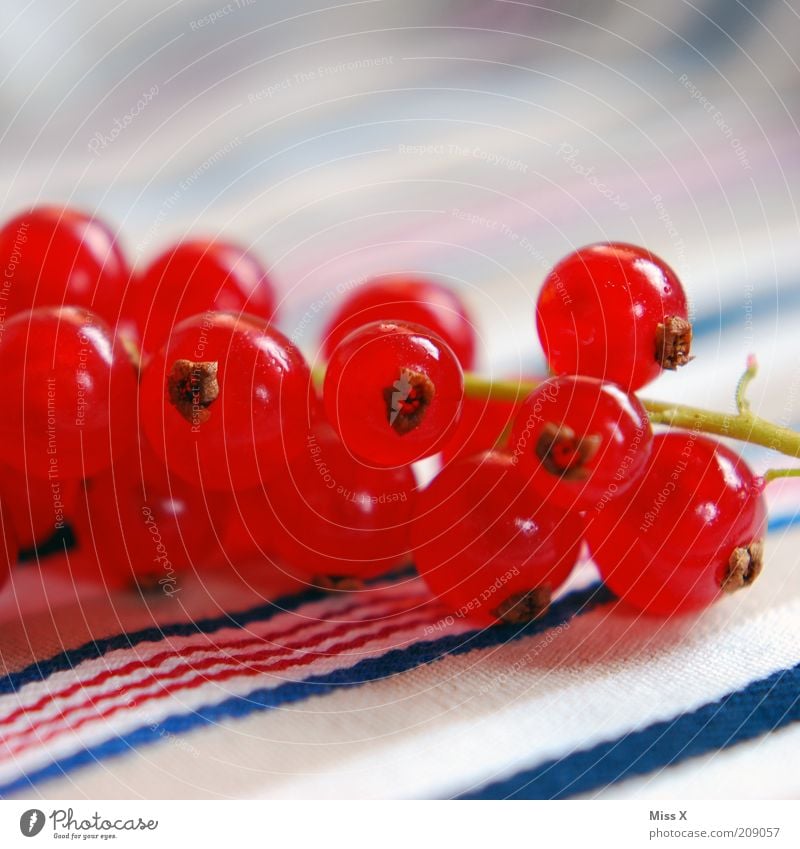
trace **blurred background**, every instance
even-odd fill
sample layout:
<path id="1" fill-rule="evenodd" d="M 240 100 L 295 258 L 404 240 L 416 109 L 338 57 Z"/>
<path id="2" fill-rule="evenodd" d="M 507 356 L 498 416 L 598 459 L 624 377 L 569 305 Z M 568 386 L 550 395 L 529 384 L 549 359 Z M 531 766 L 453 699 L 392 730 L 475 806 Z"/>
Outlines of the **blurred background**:
<path id="1" fill-rule="evenodd" d="M 282 298 L 281 327 L 309 353 L 332 302 L 372 273 L 402 270 L 435 275 L 464 292 L 484 340 L 482 368 L 495 373 L 542 367 L 531 320 L 536 293 L 548 267 L 575 246 L 608 238 L 642 243 L 674 265 L 692 296 L 704 366 L 664 378 L 673 397 L 723 391 L 726 400 L 746 352 L 757 349 L 767 372 L 788 366 L 795 375 L 776 330 L 794 323 L 787 312 L 799 302 L 797 195 L 800 148 L 797 123 L 800 18 L 795 0 L 708 0 L 692 3 L 550 0 L 537 3 L 514 0 L 364 0 L 335 4 L 317 0 L 205 0 L 116 2 L 36 0 L 6 16 L 0 36 L 0 160 L 3 215 L 45 200 L 75 204 L 109 219 L 134 263 L 143 263 L 184 233 L 226 234 L 253 248 L 268 265 Z"/>

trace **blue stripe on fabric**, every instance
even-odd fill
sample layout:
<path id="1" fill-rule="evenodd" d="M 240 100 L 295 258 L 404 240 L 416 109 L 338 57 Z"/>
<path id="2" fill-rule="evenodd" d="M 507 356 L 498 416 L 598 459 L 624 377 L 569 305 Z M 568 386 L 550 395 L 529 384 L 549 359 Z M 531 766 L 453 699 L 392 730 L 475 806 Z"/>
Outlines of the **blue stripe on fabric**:
<path id="1" fill-rule="evenodd" d="M 242 628 L 253 621 L 265 621 L 283 612 L 294 610 L 306 603 L 315 601 L 325 596 L 324 590 L 309 590 L 304 592 L 280 598 L 268 603 L 241 612 L 187 622 L 148 628 L 91 641 L 76 648 L 67 650 L 47 659 L 35 662 L 23 669 L 0 678 L 0 695 L 10 694 L 31 681 L 43 680 L 54 673 L 71 669 L 82 662 L 98 658 L 108 652 L 132 647 L 143 642 L 159 641 L 168 636 L 189 636 L 201 633 L 208 633 L 225 628 Z"/>
<path id="2" fill-rule="evenodd" d="M 446 658 L 481 649 L 497 647 L 557 627 L 575 616 L 612 601 L 613 595 L 599 583 L 571 593 L 554 604 L 545 616 L 523 627 L 502 626 L 417 643 L 402 649 L 394 649 L 379 657 L 365 659 L 350 668 L 310 677 L 300 682 L 288 682 L 271 689 L 258 689 L 247 695 L 231 697 L 218 704 L 205 706 L 190 714 L 171 716 L 159 723 L 143 727 L 67 757 L 0 787 L 0 799 L 11 793 L 29 791 L 37 782 L 62 776 L 75 768 L 99 761 L 204 725 L 215 724 L 230 718 L 241 718 L 258 711 L 268 710 L 316 696 L 323 695 L 340 688 L 352 688 L 389 677 Z"/>
<path id="3" fill-rule="evenodd" d="M 692 331 L 693 339 L 720 333 L 725 328 L 747 320 L 759 323 L 777 316 L 786 310 L 800 308 L 800 287 L 792 286 L 768 291 L 763 294 L 752 294 L 746 305 L 743 300 L 739 302 L 726 302 L 716 311 L 692 318 Z"/>
<path id="4" fill-rule="evenodd" d="M 74 769 L 133 749 L 140 745 L 157 742 L 168 734 L 182 733 L 196 727 L 300 701 L 315 695 L 324 695 L 338 688 L 354 687 L 397 674 L 447 657 L 460 655 L 477 649 L 494 647 L 541 632 L 613 600 L 613 595 L 604 586 L 595 584 L 584 590 L 572 593 L 553 605 L 550 612 L 540 620 L 518 630 L 505 627 L 497 627 L 442 639 L 417 643 L 404 649 L 396 649 L 381 657 L 367 659 L 348 669 L 285 684 L 270 690 L 257 690 L 247 696 L 230 698 L 218 705 L 204 707 L 192 714 L 173 716 L 156 725 L 144 727 L 68 757 L 0 788 L 0 796 L 29 789 L 37 782 L 61 776 Z M 740 733 L 717 746 L 712 735 L 687 743 L 677 756 L 668 761 L 661 757 L 655 767 L 641 768 L 643 772 L 716 748 L 720 748 L 779 727 L 798 718 L 795 711 L 785 721 L 778 716 L 774 724 L 754 721 L 742 725 Z M 648 760 L 624 758 L 617 749 L 617 744 L 606 744 L 610 752 L 605 766 L 624 760 L 615 781 L 632 774 Z M 799 515 L 777 517 L 769 523 L 771 531 L 797 524 Z M 316 590 L 290 597 L 284 609 L 301 605 L 307 596 L 317 597 Z M 743 692 L 756 691 L 764 682 L 750 684 L 745 690 L 727 697 L 717 704 L 724 707 Z M 229 623 L 233 618 L 221 617 L 173 627 L 204 626 L 209 623 Z M 236 616 L 240 623 L 261 609 L 269 616 L 272 604 Z M 668 728 L 713 706 L 662 725 Z M 563 773 L 568 759 L 556 762 Z M 570 796 L 587 791 L 584 789 L 570 789 Z M 571 755 L 578 763 L 587 753 Z M 536 772 L 545 775 L 545 767 L 540 767 Z M 612 782 L 607 780 L 592 786 L 596 787 Z M 152 629 L 158 633 L 166 633 L 166 629 Z M 486 789 L 475 796 L 482 799 Z M 799 681 L 794 681 L 793 686 L 797 692 Z M 791 673 L 798 677 L 798 666 Z"/>
<path id="5" fill-rule="evenodd" d="M 793 527 L 800 524 L 800 511 L 790 514 L 781 515 L 770 518 L 768 524 L 768 532 L 771 533 Z"/>
<path id="6" fill-rule="evenodd" d="M 458 797 L 462 799 L 558 799 L 588 793 L 626 779 L 647 774 L 679 763 L 683 760 L 726 748 L 776 730 L 800 719 L 800 665 L 774 673 L 699 709 L 668 721 L 659 722 L 615 740 L 542 764 Z"/>
<path id="7" fill-rule="evenodd" d="M 154 642 L 170 636 L 190 636 L 200 633 L 210 633 L 223 628 L 242 628 L 255 621 L 265 621 L 280 613 L 295 610 L 304 604 L 324 598 L 325 591 L 312 589 L 237 613 L 227 614 L 217 617 L 150 628 L 92 641 L 74 649 L 66 650 L 51 658 L 36 662 L 16 672 L 0 677 L 0 695 L 8 695 L 28 683 L 45 679 L 53 673 L 67 670 L 86 660 L 96 659 L 111 651 L 133 647 L 141 642 Z M 770 518 L 768 532 L 787 529 L 800 523 L 800 513 Z M 394 574 L 397 579 L 412 577 L 415 573 L 412 568 Z M 388 580 L 391 576 L 383 576 L 382 580 Z"/>
<path id="8" fill-rule="evenodd" d="M 189 637 L 195 634 L 209 634 L 224 628 L 243 628 L 253 622 L 264 622 L 281 613 L 288 613 L 314 601 L 329 597 L 329 591 L 313 588 L 299 593 L 283 596 L 272 601 L 238 612 L 196 620 L 152 627 L 91 641 L 73 649 L 68 649 L 46 660 L 36 661 L 17 672 L 13 672 L 0 678 L 0 696 L 15 692 L 21 687 L 33 681 L 42 681 L 53 673 L 71 669 L 86 660 L 93 660 L 111 651 L 132 648 L 140 643 L 157 642 L 167 637 Z M 380 582 L 413 578 L 417 574 L 414 568 L 405 568 L 363 582 L 369 586 Z"/>
<path id="9" fill-rule="evenodd" d="M 71 669 L 81 662 L 97 658 L 111 651 L 133 647 L 143 642 L 155 642 L 171 636 L 190 636 L 203 633 L 211 633 L 224 628 L 243 628 L 250 623 L 266 621 L 281 613 L 293 611 L 305 604 L 323 599 L 330 594 L 324 590 L 312 588 L 296 594 L 288 595 L 243 611 L 186 622 L 152 627 L 92 641 L 44 660 L 35 662 L 19 671 L 0 677 L 0 695 L 10 694 L 31 681 L 43 680 L 53 673 Z M 405 568 L 365 582 L 370 585 L 385 581 L 406 579 L 416 576 L 414 568 Z"/>
<path id="10" fill-rule="evenodd" d="M 715 0 L 715 2 L 695 8 L 689 7 L 693 13 L 685 16 L 680 36 L 696 53 L 697 61 L 702 62 L 705 70 L 711 69 L 716 70 L 716 63 L 723 61 L 735 51 L 740 51 L 746 54 L 747 48 L 746 43 L 754 28 L 754 20 L 761 22 L 765 13 L 770 7 L 772 0 L 749 0 L 745 3 L 731 3 L 727 0 Z M 681 65 L 686 63 L 686 55 L 681 51 Z M 668 43 L 661 41 L 662 48 Z"/>

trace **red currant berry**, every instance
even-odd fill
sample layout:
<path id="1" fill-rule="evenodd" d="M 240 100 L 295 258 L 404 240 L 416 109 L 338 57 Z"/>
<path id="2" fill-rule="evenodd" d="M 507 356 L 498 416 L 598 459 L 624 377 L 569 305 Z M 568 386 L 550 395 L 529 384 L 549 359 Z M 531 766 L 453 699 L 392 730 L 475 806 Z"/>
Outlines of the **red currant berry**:
<path id="1" fill-rule="evenodd" d="M 9 577 L 12 566 L 16 563 L 19 551 L 19 546 L 14 528 L 2 498 L 0 498 L 0 537 L 0 590 Z"/>
<path id="2" fill-rule="evenodd" d="M 134 427 L 136 405 L 136 374 L 128 354 L 103 321 L 86 310 L 72 307 L 54 308 L 47 307 L 16 315 L 6 323 L 0 334 L 0 372 L 3 376 L 4 414 L 0 419 L 0 456 L 3 462 L 20 472 L 52 481 L 84 478 L 107 468 L 111 462 L 111 433 L 119 421 L 121 429 Z"/>
<path id="3" fill-rule="evenodd" d="M 688 318 L 687 299 L 678 277 L 665 262 L 642 248 L 620 243 L 601 243 L 581 248 L 559 262 L 546 278 L 537 304 L 537 326 L 539 338 L 552 372 L 559 374 L 583 374 L 613 382 L 635 391 L 657 377 L 663 369 L 672 369 L 689 362 L 692 330 Z"/>
<path id="4" fill-rule="evenodd" d="M 515 400 L 504 400 L 490 395 L 484 398 L 464 396 L 460 418 L 451 438 L 445 446 L 442 453 L 442 459 L 444 463 L 490 450 L 505 442 L 516 414 L 524 399 L 524 395 Z"/>
<path id="5" fill-rule="evenodd" d="M 285 456 L 292 456 L 302 448 L 309 412 L 311 384 L 310 370 L 298 349 L 279 332 L 253 316 L 213 313 L 189 318 L 178 325 L 164 348 L 144 367 L 140 395 L 141 419 L 148 441 L 171 470 L 189 482 L 216 490 L 238 490 L 256 486 Z"/>
<path id="6" fill-rule="evenodd" d="M 20 550 L 30 550 L 45 542 L 64 529 L 76 514 L 79 501 L 79 484 L 77 480 L 44 479 L 40 477 L 29 477 L 9 467 L 1 466 L 0 471 L 0 492 L 4 497 L 6 516 L 13 528 Z"/>
<path id="7" fill-rule="evenodd" d="M 348 450 L 366 462 L 385 467 L 403 466 L 441 451 L 457 424 L 463 393 L 463 375 L 456 357 L 444 342 L 425 328 L 416 325 L 393 322 L 374 322 L 353 332 L 333 351 L 325 377 L 323 397 L 326 415 L 335 427 Z"/>
<path id="8" fill-rule="evenodd" d="M 761 484 L 755 479 L 743 460 L 726 446 L 692 432 L 673 431 L 655 436 L 651 458 L 643 481 L 628 498 L 614 500 L 590 514 L 587 537 L 593 557 L 610 589 L 639 610 L 662 615 L 704 608 L 713 602 L 722 592 L 730 592 L 752 583 L 761 570 L 766 513 Z"/>
<path id="9" fill-rule="evenodd" d="M 163 253 L 146 268 L 133 287 L 135 318 L 144 351 L 157 351 L 166 341 L 174 326 L 188 317 L 208 311 L 245 312 L 266 320 L 271 319 L 275 311 L 275 296 L 266 270 L 254 256 L 239 246 L 224 241 L 195 239 L 182 242 Z"/>
<path id="10" fill-rule="evenodd" d="M 389 276 L 369 281 L 349 295 L 327 325 L 324 341 L 324 355 L 329 360 L 338 345 L 353 331 L 366 324 L 378 321 L 396 321 L 412 323 L 427 327 L 447 343 L 465 370 L 475 367 L 476 336 L 473 324 L 460 298 L 452 291 L 434 281 L 400 276 Z"/>
<path id="11" fill-rule="evenodd" d="M 609 383 L 586 377 L 559 377 L 545 380 L 522 404 L 512 426 L 509 449 L 521 468 L 530 478 L 530 485 L 539 496 L 563 508 L 582 510 L 620 495 L 642 477 L 651 449 L 653 434 L 646 412 L 636 397 Z"/>
<path id="12" fill-rule="evenodd" d="M 345 448 L 330 426 L 322 422 L 309 431 L 303 453 L 266 484 L 266 491 L 251 491 L 244 500 L 237 494 L 244 520 L 261 546 L 272 551 L 294 574 L 323 585 L 336 585 L 381 574 L 403 563 L 409 557 L 411 520 L 416 488 L 413 472 L 408 466 L 390 469 L 374 468 L 361 464 Z"/>
<path id="13" fill-rule="evenodd" d="M 445 467 L 418 499 L 412 533 L 413 550 L 418 570 L 433 592 L 451 608 L 455 615 L 482 624 L 497 622 L 522 623 L 534 619 L 545 611 L 553 594 L 566 580 L 577 561 L 581 546 L 582 522 L 579 517 L 541 500 L 529 487 L 508 455 L 493 452 L 458 461 Z"/>
<path id="14" fill-rule="evenodd" d="M 218 495 L 228 498 L 227 522 L 222 531 L 221 544 L 224 550 L 224 558 L 233 566 L 238 569 L 239 565 L 262 560 L 274 562 L 276 558 L 274 542 L 277 532 L 274 518 L 264 489 L 270 484 L 266 483 L 262 486 Z"/>
<path id="15" fill-rule="evenodd" d="M 91 309 L 112 325 L 116 324 L 123 295 L 129 279 L 129 268 L 111 230 L 97 219 L 73 209 L 43 206 L 35 208 L 12 219 L 0 231 L 0 263 L 3 267 L 6 314 L 11 315 L 36 307 L 53 306 L 78 306 Z"/>
<path id="16" fill-rule="evenodd" d="M 167 473 L 163 465 L 147 452 L 139 475 L 119 475 L 114 469 L 86 482 L 83 508 L 76 523 L 78 542 L 86 562 L 92 564 L 95 579 L 100 579 L 109 588 L 138 586 L 144 589 L 160 588 L 166 595 L 173 596 L 182 589 L 180 574 L 197 569 L 221 556 L 214 524 L 222 527 L 227 518 L 221 496 L 204 492 Z M 91 573 L 86 568 L 84 578 Z"/>

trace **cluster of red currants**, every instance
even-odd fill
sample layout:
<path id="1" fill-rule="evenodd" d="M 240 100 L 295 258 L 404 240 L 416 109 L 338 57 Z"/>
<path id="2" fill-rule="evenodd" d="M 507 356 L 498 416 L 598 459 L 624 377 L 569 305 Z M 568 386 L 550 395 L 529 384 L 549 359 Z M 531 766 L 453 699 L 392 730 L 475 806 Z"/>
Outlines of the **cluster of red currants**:
<path id="1" fill-rule="evenodd" d="M 431 588 L 454 613 L 481 624 L 526 622 L 540 615 L 575 566 L 585 541 L 608 586 L 639 609 L 664 614 L 706 606 L 720 594 L 751 583 L 760 570 L 765 516 L 761 482 L 730 449 L 695 432 L 674 430 L 654 436 L 646 411 L 633 393 L 661 372 L 688 363 L 691 335 L 686 296 L 672 269 L 649 252 L 626 244 L 597 244 L 572 253 L 548 274 L 537 304 L 537 328 L 552 375 L 525 398 L 465 391 L 465 372 L 474 366 L 477 339 L 467 312 L 457 296 L 432 280 L 378 277 L 351 292 L 328 323 L 320 357 L 328 362 L 321 391 L 299 348 L 275 327 L 275 295 L 265 269 L 246 251 L 223 240 L 184 240 L 139 272 L 131 272 L 110 230 L 96 219 L 68 209 L 41 207 L 17 217 L 0 230 L 0 365 L 4 380 L 4 415 L 0 421 L 0 502 L 4 548 L 0 577 L 19 556 L 69 524 L 77 537 L 75 568 L 109 586 L 156 586 L 173 593 L 177 573 L 259 553 L 272 564 L 317 585 L 343 589 L 412 561 Z M 419 488 L 414 463 L 436 455 L 442 468 L 429 486 Z"/>

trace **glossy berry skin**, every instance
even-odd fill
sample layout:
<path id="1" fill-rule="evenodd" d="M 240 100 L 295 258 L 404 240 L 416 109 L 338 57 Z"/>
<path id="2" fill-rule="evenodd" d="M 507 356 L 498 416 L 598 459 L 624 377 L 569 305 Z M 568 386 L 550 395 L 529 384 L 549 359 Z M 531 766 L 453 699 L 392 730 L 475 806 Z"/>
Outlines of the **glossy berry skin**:
<path id="1" fill-rule="evenodd" d="M 226 525 L 220 529 L 221 543 L 224 553 L 224 559 L 229 561 L 229 565 L 237 569 L 242 565 L 266 560 L 272 564 L 276 563 L 274 544 L 276 533 L 274 519 L 266 494 L 266 487 L 270 484 L 266 481 L 262 486 L 220 494 L 228 500 L 228 507 Z"/>
<path id="2" fill-rule="evenodd" d="M 525 397 L 521 395 L 515 400 L 506 400 L 490 396 L 484 398 L 464 396 L 460 418 L 451 438 L 445 446 L 442 455 L 442 462 L 448 463 L 454 460 L 480 453 L 499 447 L 498 443 L 507 441 L 511 425 Z"/>
<path id="3" fill-rule="evenodd" d="M 254 316 L 213 313 L 191 317 L 177 326 L 166 345 L 143 369 L 140 396 L 140 417 L 149 443 L 174 473 L 191 483 L 222 492 L 257 486 L 283 458 L 297 453 L 303 444 L 309 414 L 310 370 L 298 349 L 279 332 Z"/>
<path id="4" fill-rule="evenodd" d="M 431 280 L 402 276 L 387 276 L 368 281 L 362 286 L 352 291 L 331 318 L 326 328 L 323 343 L 323 354 L 328 360 L 337 346 L 353 331 L 366 324 L 378 321 L 396 321 L 417 324 L 427 328 L 446 342 L 458 359 L 464 370 L 474 368 L 476 352 L 476 336 L 473 324 L 460 297 L 444 286 Z"/>
<path id="5" fill-rule="evenodd" d="M 688 362 L 691 339 L 687 300 L 682 285 L 673 270 L 662 260 L 642 248 L 622 243 L 598 243 L 577 250 L 559 262 L 547 276 L 538 299 L 536 321 L 539 338 L 552 372 L 558 374 L 582 374 L 614 382 L 630 390 L 636 390 L 656 378 L 664 368 L 673 369 Z"/>
<path id="6" fill-rule="evenodd" d="M 3 270 L 2 282 L 8 316 L 37 307 L 54 306 L 77 306 L 91 309 L 114 327 L 118 319 L 121 301 L 130 276 L 129 268 L 111 230 L 101 221 L 77 210 L 52 206 L 41 206 L 12 218 L 0 231 L 0 264 Z"/>
<path id="7" fill-rule="evenodd" d="M 84 483 L 83 502 L 75 525 L 80 554 L 83 559 L 82 576 L 104 584 L 108 588 L 140 588 L 144 590 L 160 590 L 167 596 L 174 596 L 183 589 L 181 574 L 192 571 L 201 573 L 205 565 L 221 558 L 215 525 L 223 526 L 227 518 L 224 503 L 219 495 L 204 492 L 169 474 L 160 462 L 146 452 L 138 474 L 120 474 L 108 471 Z"/>
<path id="8" fill-rule="evenodd" d="M 564 509 L 583 510 L 620 496 L 641 479 L 651 451 L 653 434 L 646 412 L 636 397 L 625 392 L 615 385 L 586 377 L 558 377 L 546 380 L 523 402 L 514 420 L 509 441 L 509 450 L 529 479 L 531 488 L 542 498 Z"/>
<path id="9" fill-rule="evenodd" d="M 167 340 L 174 326 L 189 317 L 208 311 L 247 313 L 264 320 L 271 319 L 275 311 L 275 295 L 266 270 L 253 255 L 238 245 L 222 240 L 193 239 L 180 242 L 157 257 L 139 276 L 132 291 L 136 295 L 132 307 L 143 348 L 148 353 L 159 349 Z"/>
<path id="10" fill-rule="evenodd" d="M 566 580 L 578 559 L 582 537 L 583 520 L 540 499 L 529 487 L 508 455 L 496 451 L 458 461 L 445 467 L 418 499 L 412 537 L 415 562 L 420 573 L 434 594 L 447 604 L 454 616 L 482 625 L 500 621 L 518 624 L 534 619 L 545 611 L 552 595 Z"/>
<path id="11" fill-rule="evenodd" d="M 112 432 L 121 433 L 133 427 L 136 405 L 136 372 L 127 352 L 105 323 L 90 311 L 74 307 L 54 308 L 47 307 L 17 315 L 5 323 L 0 340 L 0 372 L 3 376 L 4 412 L 0 420 L 0 461 L 25 474 L 50 480 L 72 480 L 90 476 L 110 466 L 112 459 Z"/>
<path id="12" fill-rule="evenodd" d="M 325 375 L 323 399 L 326 416 L 334 426 L 348 450 L 365 462 L 384 467 L 403 466 L 439 452 L 447 442 L 457 423 L 463 396 L 463 375 L 457 359 L 446 343 L 423 327 L 396 322 L 375 322 L 352 332 L 333 352 Z"/>
<path id="13" fill-rule="evenodd" d="M 267 483 L 265 489 L 235 494 L 245 523 L 263 550 L 273 553 L 292 574 L 314 583 L 338 585 L 343 581 L 365 579 L 381 574 L 406 562 L 409 556 L 411 520 L 416 493 L 416 481 L 408 466 L 389 469 L 374 468 L 359 462 L 346 450 L 328 423 L 316 423 L 308 433 L 304 449 L 290 464 Z"/>
<path id="14" fill-rule="evenodd" d="M 75 516 L 79 500 L 79 482 L 75 480 L 48 480 L 40 477 L 28 476 L 7 466 L 0 466 L 0 495 L 4 500 L 7 518 L 13 527 L 19 550 L 30 550 L 47 541 L 66 526 Z"/>
<path id="15" fill-rule="evenodd" d="M 724 445 L 690 432 L 673 431 L 655 436 L 651 458 L 643 480 L 627 497 L 609 502 L 602 510 L 590 512 L 587 539 L 593 556 L 608 587 L 633 607 L 653 614 L 666 615 L 705 608 L 723 593 L 751 584 L 761 569 L 761 542 L 765 532 L 766 512 L 761 483 L 755 479 L 743 460 Z"/>

